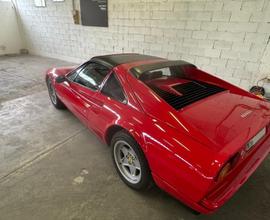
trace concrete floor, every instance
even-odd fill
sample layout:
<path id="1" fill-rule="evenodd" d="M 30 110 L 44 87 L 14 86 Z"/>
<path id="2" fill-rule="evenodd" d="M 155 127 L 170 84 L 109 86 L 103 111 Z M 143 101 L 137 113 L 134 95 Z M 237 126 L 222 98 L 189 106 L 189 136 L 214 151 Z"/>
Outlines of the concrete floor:
<path id="1" fill-rule="evenodd" d="M 198 216 L 193 215 L 191 211 L 182 204 L 157 188 L 156 187 L 145 193 L 136 192 L 124 185 L 118 177 L 112 165 L 110 150 L 107 146 L 103 144 L 76 119 L 71 113 L 54 109 L 50 103 L 44 83 L 44 73 L 46 69 L 52 66 L 68 65 L 64 61 L 34 56 L 12 56 L 10 57 L 0 57 L 0 219 L 6 220 L 57 219 L 73 220 L 86 219 L 175 219 L 183 220 L 200 219 L 244 219 L 249 220 L 270 219 L 270 157 L 265 161 L 252 177 L 228 203 L 213 215 L 207 216 L 202 215 Z"/>

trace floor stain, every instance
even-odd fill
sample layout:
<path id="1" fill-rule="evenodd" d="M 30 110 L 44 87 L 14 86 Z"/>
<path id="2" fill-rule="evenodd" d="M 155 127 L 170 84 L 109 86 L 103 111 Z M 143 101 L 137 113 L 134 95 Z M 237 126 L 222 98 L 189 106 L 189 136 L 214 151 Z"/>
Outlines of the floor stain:
<path id="1" fill-rule="evenodd" d="M 79 185 L 83 183 L 84 181 L 84 177 L 83 176 L 79 176 L 73 179 L 73 183 L 71 184 L 75 185 Z"/>
<path id="2" fill-rule="evenodd" d="M 78 185 L 83 183 L 84 181 L 84 176 L 89 174 L 89 171 L 87 169 L 83 168 L 80 173 L 80 175 L 74 178 L 72 184 L 74 185 Z"/>
<path id="3" fill-rule="evenodd" d="M 89 173 L 87 169 L 82 169 L 81 172 L 82 177 L 84 175 L 88 175 Z"/>

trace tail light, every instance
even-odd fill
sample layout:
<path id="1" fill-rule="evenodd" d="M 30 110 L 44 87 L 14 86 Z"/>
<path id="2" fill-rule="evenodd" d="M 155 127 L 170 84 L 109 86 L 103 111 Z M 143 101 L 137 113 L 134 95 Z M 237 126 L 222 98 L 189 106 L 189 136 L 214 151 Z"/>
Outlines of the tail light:
<path id="1" fill-rule="evenodd" d="M 230 159 L 223 167 L 220 171 L 216 179 L 219 182 L 223 180 L 230 172 L 236 165 L 238 162 L 240 158 L 240 154 L 238 153 Z"/>
<path id="2" fill-rule="evenodd" d="M 223 180 L 228 174 L 232 168 L 231 163 L 229 162 L 226 164 L 225 164 L 219 173 L 218 178 L 217 176 L 217 181 L 219 182 Z"/>

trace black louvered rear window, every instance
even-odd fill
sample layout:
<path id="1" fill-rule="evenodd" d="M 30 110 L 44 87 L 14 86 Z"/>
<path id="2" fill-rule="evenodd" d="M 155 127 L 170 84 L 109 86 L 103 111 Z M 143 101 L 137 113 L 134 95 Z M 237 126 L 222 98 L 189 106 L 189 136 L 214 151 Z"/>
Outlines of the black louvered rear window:
<path id="1" fill-rule="evenodd" d="M 163 90 L 157 87 L 152 85 L 148 85 L 152 90 L 169 104 L 174 108 L 178 110 L 197 101 L 198 101 L 207 97 L 226 90 L 226 89 L 220 87 L 215 85 L 206 83 L 204 82 L 193 81 L 186 83 L 177 85 L 172 87 L 175 90 L 182 94 L 182 95 L 173 94 L 173 93 Z"/>

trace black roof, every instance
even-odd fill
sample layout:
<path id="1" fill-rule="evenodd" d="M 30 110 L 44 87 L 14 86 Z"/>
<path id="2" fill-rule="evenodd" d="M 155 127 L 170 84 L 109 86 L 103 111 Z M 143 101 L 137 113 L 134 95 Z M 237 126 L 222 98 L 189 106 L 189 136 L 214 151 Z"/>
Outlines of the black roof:
<path id="1" fill-rule="evenodd" d="M 114 54 L 110 55 L 98 56 L 92 58 L 91 61 L 96 62 L 97 62 L 104 65 L 109 68 L 112 68 L 121 64 L 129 63 L 134 62 L 148 60 L 158 59 L 162 59 L 163 58 L 152 56 L 139 54 L 133 53 L 129 53 L 131 54 Z"/>
<path id="2" fill-rule="evenodd" d="M 187 66 L 191 66 L 196 68 L 196 66 L 195 65 L 182 60 L 166 60 L 162 61 L 148 64 L 144 64 L 136 67 L 131 68 L 130 70 L 133 75 L 138 78 L 139 77 L 144 73 L 149 71 L 154 70 L 161 69 L 167 67 L 175 67 L 180 66 L 182 67 Z"/>

